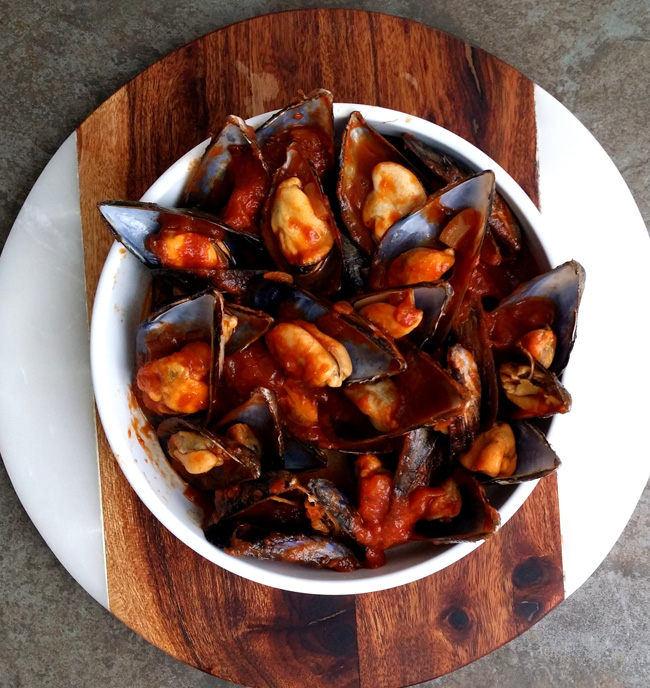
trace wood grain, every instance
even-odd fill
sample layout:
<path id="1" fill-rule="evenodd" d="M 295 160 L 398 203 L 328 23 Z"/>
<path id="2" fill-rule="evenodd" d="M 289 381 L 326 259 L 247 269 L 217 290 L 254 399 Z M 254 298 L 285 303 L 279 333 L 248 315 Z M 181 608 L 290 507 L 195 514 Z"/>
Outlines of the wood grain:
<path id="1" fill-rule="evenodd" d="M 495 649 L 537 621 L 563 598 L 562 573 L 556 481 L 552 478 L 541 482 L 523 507 L 494 538 L 461 561 L 431 577 L 398 589 L 355 597 L 324 597 L 283 592 L 245 581 L 205 561 L 165 530 L 139 501 L 122 474 L 99 429 L 99 455 L 110 608 L 114 614 L 147 639 L 179 659 L 217 676 L 251 686 L 400 686 L 422 681 L 451 671 Z M 169 55 L 125 86 L 86 120 L 77 132 L 88 302 L 92 304 L 98 277 L 111 241 L 97 213 L 96 202 L 109 198 L 138 198 L 172 162 L 216 130 L 231 111 L 245 117 L 285 105 L 299 90 L 328 87 L 339 101 L 370 103 L 409 112 L 443 125 L 480 147 L 508 171 L 538 203 L 535 114 L 532 83 L 503 62 L 450 36 L 407 20 L 359 11 L 307 10 L 258 17 L 212 33 Z"/>

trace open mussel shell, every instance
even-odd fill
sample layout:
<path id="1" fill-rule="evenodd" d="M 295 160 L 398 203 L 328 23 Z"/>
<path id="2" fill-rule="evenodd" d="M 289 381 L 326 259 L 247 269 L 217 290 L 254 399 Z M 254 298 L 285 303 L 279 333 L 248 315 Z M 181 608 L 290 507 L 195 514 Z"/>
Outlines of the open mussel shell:
<path id="1" fill-rule="evenodd" d="M 299 485 L 298 478 L 285 470 L 263 472 L 257 479 L 240 483 L 233 487 L 220 488 L 215 490 L 213 508 L 204 525 L 204 530 L 214 526 L 224 519 L 244 510 L 248 507 L 269 497 L 273 494 L 282 494 Z"/>
<path id="2" fill-rule="evenodd" d="M 344 346 L 350 356 L 353 368 L 351 375 L 345 380 L 345 384 L 379 379 L 402 371 L 405 366 L 404 359 L 394 344 L 366 321 L 352 313 L 344 313 L 337 310 L 329 303 L 287 282 L 265 279 L 250 287 L 247 294 L 250 307 L 267 312 L 277 321 L 304 320 L 314 324 L 324 333 L 334 338 Z"/>
<path id="3" fill-rule="evenodd" d="M 318 89 L 306 95 L 274 115 L 256 129 L 255 136 L 272 173 L 283 164 L 287 147 L 294 142 L 301 148 L 321 179 L 333 168 L 334 156 L 333 95 L 325 89 Z"/>
<path id="4" fill-rule="evenodd" d="M 168 226 L 180 231 L 201 234 L 211 239 L 216 250 L 229 269 L 246 266 L 247 269 L 258 267 L 263 269 L 269 262 L 261 242 L 257 238 L 232 229 L 212 216 L 197 210 L 169 208 L 149 203 L 118 201 L 106 201 L 99 204 L 99 209 L 106 223 L 118 241 L 148 267 L 155 268 L 177 269 L 164 266 L 158 256 L 149 248 L 149 238 Z M 208 280 L 220 270 L 199 270 L 200 276 Z M 188 269 L 180 269 L 181 272 L 193 272 Z"/>
<path id="5" fill-rule="evenodd" d="M 387 273 L 393 261 L 407 251 L 418 248 L 440 249 L 449 247 L 440 238 L 453 221 L 459 224 L 460 236 L 452 232 L 455 255 L 455 261 L 447 279 L 453 290 L 453 295 L 439 324 L 432 344 L 437 345 L 445 338 L 464 298 L 473 271 L 478 261 L 494 191 L 495 178 L 493 172 L 486 171 L 442 190 L 429 199 L 423 208 L 403 218 L 389 228 L 377 247 L 371 266 L 370 284 L 373 289 L 379 290 L 386 287 Z"/>
<path id="6" fill-rule="evenodd" d="M 186 208 L 196 207 L 219 216 L 225 223 L 238 230 L 257 234 L 258 215 L 270 185 L 270 176 L 257 145 L 254 132 L 241 118 L 231 115 L 226 120 L 225 126 L 208 147 L 185 187 L 180 205 Z M 244 192 L 246 199 L 246 211 L 242 212 L 242 204 L 237 201 Z M 233 209 L 229 205 L 229 200 L 233 198 Z M 239 179 L 242 185 L 242 189 L 237 188 Z"/>
<path id="7" fill-rule="evenodd" d="M 348 300 L 357 313 L 366 306 L 377 303 L 400 303 L 406 298 L 409 292 L 413 293 L 414 307 L 423 312 L 423 318 L 419 325 L 408 335 L 408 339 L 421 348 L 435 333 L 437 326 L 447 307 L 453 294 L 453 290 L 447 282 L 426 282 L 413 285 L 407 288 L 392 288 L 359 296 Z"/>
<path id="8" fill-rule="evenodd" d="M 577 261 L 572 260 L 519 286 L 514 292 L 504 299 L 490 315 L 491 321 L 497 325 L 500 318 L 512 321 L 517 315 L 517 310 L 522 308 L 522 304 L 527 301 L 536 302 L 551 301 L 555 317 L 551 327 L 557 338 L 556 352 L 548 370 L 559 375 L 566 367 L 575 340 L 577 325 L 577 315 L 585 283 L 585 270 Z"/>
<path id="9" fill-rule="evenodd" d="M 260 230 L 266 248 L 279 270 L 291 274 L 299 286 L 324 295 L 330 295 L 340 288 L 343 262 L 342 253 L 341 235 L 332 214 L 328 200 L 324 193 L 315 170 L 296 143 L 292 143 L 287 149 L 285 162 L 276 172 L 273 178 L 273 184 L 263 209 Z M 273 230 L 273 217 L 278 199 L 278 188 L 290 179 L 298 179 L 317 218 L 322 221 L 327 229 L 327 236 L 319 237 L 322 242 L 327 237 L 329 249 L 325 255 L 304 231 L 297 236 L 293 234 L 285 239 L 288 245 L 294 252 L 290 257 L 284 254 L 283 240 Z"/>
<path id="10" fill-rule="evenodd" d="M 499 378 L 503 394 L 509 403 L 501 403 L 499 409 L 500 417 L 512 419 L 545 418 L 557 414 L 563 414 L 569 412 L 572 402 L 570 394 L 555 375 L 538 363 L 509 362 L 500 364 L 499 371 Z"/>
<path id="11" fill-rule="evenodd" d="M 208 407 L 205 416 L 209 419 L 214 403 L 214 398 L 222 372 L 224 360 L 223 313 L 224 304 L 222 295 L 215 290 L 209 289 L 174 302 L 153 313 L 140 324 L 136 333 L 136 364 L 138 368 L 152 360 L 173 354 L 190 342 L 203 341 L 211 346 L 211 358 L 208 385 L 210 390 Z"/>
<path id="12" fill-rule="evenodd" d="M 262 446 L 262 459 L 264 471 L 283 468 L 284 442 L 279 417 L 279 412 L 276 398 L 273 392 L 263 387 L 255 390 L 248 400 L 222 417 L 216 425 L 218 432 L 226 432 L 228 428 L 235 424 L 242 423 L 250 427 L 255 433 Z"/>
<path id="13" fill-rule="evenodd" d="M 197 489 L 206 491 L 224 488 L 237 484 L 243 481 L 253 480 L 259 477 L 261 470 L 259 458 L 248 448 L 181 418 L 168 418 L 160 424 L 157 431 L 163 450 L 174 468 L 186 482 Z M 183 439 L 178 441 L 187 445 L 189 451 L 198 446 L 220 458 L 221 464 L 203 473 L 189 473 L 183 464 L 170 450 L 170 442 L 174 437 Z"/>
<path id="14" fill-rule="evenodd" d="M 490 505 L 485 494 L 485 488 L 467 471 L 458 467 L 451 476 L 458 487 L 461 496 L 462 504 L 460 513 L 449 521 L 440 520 L 419 520 L 415 527 L 415 539 L 423 539 L 436 544 L 448 544 L 464 542 L 474 542 L 485 539 L 493 534 L 498 528 L 500 524 L 500 516 L 497 510 Z"/>
<path id="15" fill-rule="evenodd" d="M 136 353 L 139 364 L 167 355 L 190 341 L 201 340 L 211 344 L 217 337 L 223 312 L 223 298 L 216 290 L 208 289 L 193 295 L 181 298 L 150 314 L 139 326 L 136 335 Z"/>
<path id="16" fill-rule="evenodd" d="M 507 477 L 498 477 L 489 479 L 484 483 L 513 484 L 541 478 L 556 472 L 561 465 L 561 461 L 546 439 L 545 435 L 534 425 L 525 421 L 513 421 L 509 424 L 514 434 L 517 456 L 517 461 L 514 473 Z"/>
<path id="17" fill-rule="evenodd" d="M 494 172 L 486 171 L 448 187 L 431 196 L 423 208 L 403 218 L 390 227 L 377 247 L 372 266 L 371 282 L 382 285 L 386 276 L 386 272 L 392 261 L 406 251 L 416 248 L 427 247 L 436 248 L 440 246 L 440 235 L 449 222 L 461 212 L 468 209 L 475 210 L 472 225 L 463 236 L 464 241 L 460 248 L 466 253 L 477 253 L 481 243 L 494 189 Z"/>
<path id="18" fill-rule="evenodd" d="M 241 524 L 246 523 L 263 528 L 267 531 L 302 532 L 313 530 L 323 533 L 336 534 L 341 531 L 337 523 L 320 504 L 310 489 L 301 484 L 299 478 L 286 470 L 264 472 L 259 479 L 241 483 L 231 488 L 215 490 L 213 510 L 204 523 L 204 530 L 207 538 L 211 541 L 224 546 L 236 528 Z"/>
<path id="19" fill-rule="evenodd" d="M 406 148 L 414 154 L 426 167 L 436 177 L 445 185 L 453 184 L 471 176 L 474 172 L 467 167 L 460 161 L 447 154 L 433 148 L 409 133 L 404 133 L 402 137 Z M 501 194 L 495 193 L 492 209 L 488 221 L 488 229 L 515 253 L 521 248 L 521 230 L 519 224 Z"/>
<path id="20" fill-rule="evenodd" d="M 356 111 L 351 114 L 343 136 L 340 158 L 340 170 L 337 191 L 343 221 L 351 237 L 366 254 L 373 254 L 376 245 L 370 230 L 363 222 L 363 208 L 369 194 L 373 190 L 372 171 L 378 163 L 389 162 L 399 164 L 418 176 L 416 171 L 399 151 L 374 129 L 367 124 L 360 112 Z"/>
<path id="21" fill-rule="evenodd" d="M 317 500 L 337 524 L 342 532 L 354 541 L 356 538 L 355 534 L 362 525 L 361 518 L 356 508 L 344 493 L 329 480 L 324 478 L 313 478 L 308 483 L 308 488 Z"/>
<path id="22" fill-rule="evenodd" d="M 319 407 L 319 421 L 323 433 L 330 441 L 329 447 L 347 452 L 377 451 L 378 442 L 401 436 L 414 429 L 425 426 L 445 426 L 460 414 L 466 403 L 465 391 L 440 365 L 424 352 L 400 340 L 399 346 L 407 365 L 403 372 L 376 383 L 361 383 L 339 390 L 330 390 L 324 395 Z M 368 416 L 357 408 L 350 397 L 355 396 L 359 399 L 372 397 L 375 385 L 388 385 L 390 389 L 379 392 Z M 386 418 L 390 417 L 390 424 L 378 430 L 376 425 L 371 424 L 373 420 Z"/>
<path id="23" fill-rule="evenodd" d="M 236 323 L 232 332 L 225 345 L 225 357 L 229 356 L 238 351 L 245 349 L 266 333 L 273 323 L 273 318 L 264 312 L 251 309 L 238 305 L 226 302 L 224 305 L 224 311 L 227 316 L 236 318 Z"/>

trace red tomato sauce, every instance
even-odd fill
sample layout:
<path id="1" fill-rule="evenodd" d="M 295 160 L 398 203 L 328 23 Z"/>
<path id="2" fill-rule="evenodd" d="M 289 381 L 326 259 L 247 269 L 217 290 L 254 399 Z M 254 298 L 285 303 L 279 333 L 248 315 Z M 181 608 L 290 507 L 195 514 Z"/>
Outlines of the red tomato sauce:
<path id="1" fill-rule="evenodd" d="M 272 172 L 282 166 L 285 160 L 287 147 L 295 141 L 300 149 L 314 167 L 320 177 L 332 168 L 334 159 L 334 152 L 331 140 L 326 132 L 317 126 L 296 124 L 296 126 L 285 129 L 270 137 L 262 146 L 262 153 Z"/>
<path id="2" fill-rule="evenodd" d="M 232 146 L 231 151 L 231 159 L 228 176 L 232 179 L 236 180 L 229 197 L 219 214 L 223 222 L 236 229 L 256 233 L 258 232 L 259 213 L 270 185 L 269 177 L 260 160 L 256 158 L 249 147 Z"/>
<path id="3" fill-rule="evenodd" d="M 513 348 L 524 335 L 534 330 L 549 328 L 552 329 L 556 316 L 556 308 L 554 302 L 549 297 L 529 297 L 525 300 L 501 308 L 493 314 L 488 316 L 491 340 L 495 347 L 502 350 Z"/>

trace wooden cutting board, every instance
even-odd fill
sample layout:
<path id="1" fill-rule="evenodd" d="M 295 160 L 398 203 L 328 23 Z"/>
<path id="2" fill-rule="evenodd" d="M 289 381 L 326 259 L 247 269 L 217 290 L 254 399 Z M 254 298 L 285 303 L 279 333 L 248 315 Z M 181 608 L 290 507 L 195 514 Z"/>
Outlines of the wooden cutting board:
<path id="1" fill-rule="evenodd" d="M 494 650 L 530 627 L 563 599 L 561 550 L 556 479 L 544 479 L 519 511 L 497 535 L 462 560 L 426 579 L 393 590 L 356 596 L 323 597 L 280 591 L 247 581 L 208 562 L 171 535 L 140 502 L 120 470 L 99 427 L 99 456 L 110 610 L 143 637 L 175 657 L 213 675 L 250 686 L 405 686 L 446 674 Z M 446 127 L 476 145 L 506 169 L 537 204 L 536 129 L 533 84 L 507 64 L 444 33 L 404 19 L 358 11 L 303 10 L 259 17 L 216 31 L 167 56 L 119 90 L 78 128 L 79 175 L 89 307 L 111 240 L 95 209 L 98 201 L 109 198 L 138 199 L 161 173 L 190 148 L 221 128 L 225 116 L 234 113 L 247 117 L 286 105 L 300 89 L 329 88 L 337 101 L 374 104 L 411 113 Z"/>

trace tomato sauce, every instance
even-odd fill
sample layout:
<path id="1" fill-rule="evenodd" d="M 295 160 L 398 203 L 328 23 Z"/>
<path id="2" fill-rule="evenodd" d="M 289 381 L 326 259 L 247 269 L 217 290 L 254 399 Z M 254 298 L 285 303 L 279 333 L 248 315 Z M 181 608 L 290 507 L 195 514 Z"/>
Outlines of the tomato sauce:
<path id="1" fill-rule="evenodd" d="M 334 151 L 332 141 L 328 134 L 321 128 L 313 125 L 303 125 L 298 123 L 294 126 L 284 129 L 269 138 L 262 146 L 262 155 L 273 172 L 282 166 L 286 157 L 286 149 L 292 142 L 296 143 L 305 156 L 314 167 L 320 178 L 332 168 L 334 160 Z"/>
<path id="2" fill-rule="evenodd" d="M 254 233 L 258 232 L 259 213 L 270 185 L 269 177 L 261 161 L 255 157 L 250 147 L 235 146 L 231 147 L 231 159 L 228 176 L 235 181 L 227 201 L 218 214 L 223 222 L 236 229 Z"/>
<path id="3" fill-rule="evenodd" d="M 556 318 L 556 308 L 553 300 L 547 297 L 536 297 L 532 296 L 521 301 L 500 308 L 488 317 L 491 341 L 496 348 L 502 350 L 513 348 L 523 336 L 534 330 L 543 329 L 552 329 Z"/>
<path id="4" fill-rule="evenodd" d="M 359 514 L 362 522 L 353 525 L 353 535 L 360 543 L 368 548 L 366 562 L 371 569 L 385 564 L 384 551 L 394 546 L 407 542 L 413 538 L 415 524 L 422 519 L 452 518 L 458 514 L 461 504 L 458 492 L 440 487 L 418 487 L 410 495 L 398 495 L 393 493 L 393 476 L 379 461 L 374 455 L 366 454 L 357 458 Z"/>

